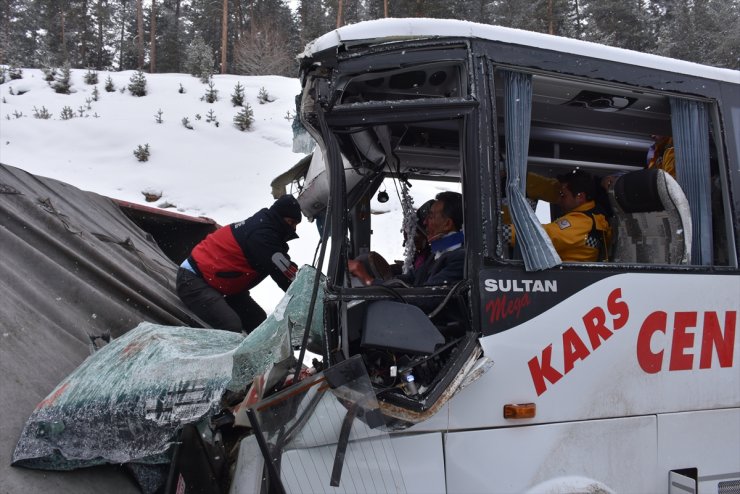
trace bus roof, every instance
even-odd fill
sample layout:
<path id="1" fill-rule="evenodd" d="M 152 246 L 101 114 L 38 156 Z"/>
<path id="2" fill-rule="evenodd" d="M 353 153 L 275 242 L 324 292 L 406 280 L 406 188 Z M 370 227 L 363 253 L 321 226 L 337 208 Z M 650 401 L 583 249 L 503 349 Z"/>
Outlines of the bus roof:
<path id="1" fill-rule="evenodd" d="M 443 19 L 408 18 L 390 18 L 363 22 L 345 26 L 325 34 L 307 45 L 302 57 L 309 57 L 319 52 L 348 42 L 371 41 L 397 41 L 405 39 L 444 38 L 477 38 L 527 46 L 607 60 L 683 74 L 740 84 L 740 71 L 714 67 L 579 40 L 516 29 L 457 20 Z"/>

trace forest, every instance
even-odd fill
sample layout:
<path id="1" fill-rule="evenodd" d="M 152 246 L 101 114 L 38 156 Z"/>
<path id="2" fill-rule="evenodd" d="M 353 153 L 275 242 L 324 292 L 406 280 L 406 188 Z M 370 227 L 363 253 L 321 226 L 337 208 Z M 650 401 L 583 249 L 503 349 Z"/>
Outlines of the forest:
<path id="1" fill-rule="evenodd" d="M 461 19 L 568 37 L 720 67 L 740 69 L 740 0 L 295 0 L 290 4 L 284 0 L 0 0 L 0 62 L 12 75 L 15 67 L 52 68 L 64 66 L 100 70 L 121 70 L 138 69 L 151 73 L 186 72 L 201 76 L 205 73 L 297 76 L 297 57 L 309 41 L 339 26 L 386 17 L 416 17 Z"/>

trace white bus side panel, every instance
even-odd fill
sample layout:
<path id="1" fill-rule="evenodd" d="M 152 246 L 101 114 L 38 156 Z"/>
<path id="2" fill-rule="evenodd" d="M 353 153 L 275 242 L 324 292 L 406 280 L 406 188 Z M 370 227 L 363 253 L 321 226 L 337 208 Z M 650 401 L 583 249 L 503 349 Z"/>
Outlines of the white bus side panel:
<path id="1" fill-rule="evenodd" d="M 740 407 L 740 332 L 737 321 L 740 302 L 740 277 L 686 274 L 619 274 L 593 283 L 532 319 L 510 329 L 481 339 L 485 355 L 493 360 L 494 368 L 449 401 L 449 429 L 482 428 L 642 415 L 658 413 Z M 510 403 L 536 403 L 535 419 L 513 420 L 503 418 L 503 406 Z M 535 301 L 537 293 L 530 293 L 530 300 Z M 593 321 L 589 332 L 587 320 Z"/>
<path id="2" fill-rule="evenodd" d="M 666 472 L 673 470 L 689 468 L 698 468 L 699 493 L 717 494 L 719 482 L 740 481 L 740 408 L 658 415 L 658 458 L 659 470 Z"/>
<path id="3" fill-rule="evenodd" d="M 445 449 L 448 492 L 457 494 L 472 493 L 503 493 L 546 492 L 550 493 L 581 492 L 610 492 L 598 488 L 619 492 L 647 493 L 667 492 L 667 472 L 659 472 L 657 466 L 657 450 L 656 417 L 649 416 L 616 419 L 449 433 L 445 438 Z"/>
<path id="4" fill-rule="evenodd" d="M 281 479 L 287 493 L 376 494 L 445 494 L 445 488 L 443 443 L 441 433 L 407 436 L 394 435 L 389 438 L 374 438 L 369 440 L 349 442 L 341 471 L 341 480 L 338 487 L 331 487 L 329 482 L 337 450 L 336 444 L 299 449 L 292 449 L 284 452 L 281 463 Z"/>

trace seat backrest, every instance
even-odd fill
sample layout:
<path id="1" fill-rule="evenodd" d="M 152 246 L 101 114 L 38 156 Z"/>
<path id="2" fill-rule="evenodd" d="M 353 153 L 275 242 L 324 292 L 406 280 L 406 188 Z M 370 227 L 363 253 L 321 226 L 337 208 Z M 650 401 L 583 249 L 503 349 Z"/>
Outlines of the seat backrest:
<path id="1" fill-rule="evenodd" d="M 614 244 L 612 250 L 612 260 L 616 262 L 631 263 L 686 264 L 690 262 L 692 232 L 691 219 L 688 201 L 681 188 L 672 176 L 660 169 L 647 169 L 624 174 L 613 182 L 609 189 L 609 199 L 614 213 L 613 228 Z"/>

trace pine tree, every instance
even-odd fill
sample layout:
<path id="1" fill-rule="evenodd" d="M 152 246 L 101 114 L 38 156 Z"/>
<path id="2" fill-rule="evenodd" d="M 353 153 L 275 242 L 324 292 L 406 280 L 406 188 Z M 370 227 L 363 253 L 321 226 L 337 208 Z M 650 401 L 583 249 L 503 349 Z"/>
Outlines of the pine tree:
<path id="1" fill-rule="evenodd" d="M 246 103 L 240 112 L 236 114 L 233 120 L 236 127 L 243 131 L 251 129 L 254 119 L 253 111 L 250 105 Z"/>
<path id="2" fill-rule="evenodd" d="M 201 37 L 196 37 L 190 45 L 186 53 L 186 59 L 185 66 L 187 71 L 192 75 L 200 78 L 205 84 L 209 80 L 213 73 L 214 63 L 214 57 L 211 49 L 204 41 Z"/>
<path id="3" fill-rule="evenodd" d="M 64 120 L 68 120 L 74 118 L 74 113 L 71 107 L 67 106 L 64 106 L 60 114 L 61 119 Z"/>
<path id="4" fill-rule="evenodd" d="M 188 44 L 191 34 L 185 27 L 183 21 L 183 10 L 181 7 L 182 0 L 169 0 L 171 1 L 158 2 L 157 15 L 157 25 L 159 33 L 158 53 L 157 62 L 157 67 L 160 72 L 182 72 L 185 48 Z"/>
<path id="5" fill-rule="evenodd" d="M 84 82 L 89 85 L 93 85 L 98 83 L 98 76 L 97 72 L 91 69 L 88 69 L 84 76 Z"/>
<path id="6" fill-rule="evenodd" d="M 144 74 L 141 70 L 137 70 L 130 78 L 130 84 L 127 86 L 132 95 L 139 97 L 145 96 L 147 94 L 146 83 L 146 78 Z"/>
<path id="7" fill-rule="evenodd" d="M 139 162 L 147 162 L 150 156 L 150 151 L 149 144 L 147 143 L 143 146 L 139 144 L 133 152 L 134 156 L 136 157 Z"/>
<path id="8" fill-rule="evenodd" d="M 15 62 L 13 63 L 12 63 L 8 69 L 8 76 L 10 80 L 15 80 L 22 79 L 23 75 L 23 71 Z"/>
<path id="9" fill-rule="evenodd" d="M 266 87 L 261 87 L 258 94 L 258 100 L 260 104 L 263 104 L 268 103 L 274 101 L 274 100 L 269 94 L 265 88 Z"/>
<path id="10" fill-rule="evenodd" d="M 642 6 L 641 2 L 625 2 L 621 0 L 605 0 L 595 1 L 591 0 L 584 8 L 585 22 L 588 28 L 584 35 L 587 40 L 618 47 L 647 52 L 652 51 L 656 47 L 654 24 L 647 18 L 647 12 Z"/>
<path id="11" fill-rule="evenodd" d="M 188 18 L 192 29 L 211 55 L 211 64 L 209 67 L 210 74 L 214 70 L 216 49 L 220 45 L 221 35 L 221 28 L 222 0 L 191 0 Z M 249 10 L 252 11 L 255 3 L 259 3 L 260 0 L 251 0 Z M 194 75 L 201 77 L 200 73 Z M 244 12 L 242 15 L 248 14 L 248 12 Z M 186 61 L 188 57 L 186 49 Z"/>
<path id="12" fill-rule="evenodd" d="M 701 63 L 706 63 L 736 70 L 740 70 L 740 2 L 728 2 L 724 0 L 709 0 L 707 8 L 706 26 L 701 30 L 707 35 L 706 44 L 707 48 L 706 57 Z"/>
<path id="13" fill-rule="evenodd" d="M 218 123 L 217 117 L 213 109 L 210 109 L 208 113 L 206 115 L 206 122 L 209 123 L 213 123 L 217 128 L 219 125 L 219 121 Z"/>
<path id="14" fill-rule="evenodd" d="M 329 11 L 325 7 L 324 2 L 315 0 L 300 0 L 297 11 L 300 25 L 300 42 L 303 46 L 316 38 L 333 29 L 335 25 Z"/>
<path id="15" fill-rule="evenodd" d="M 41 69 L 43 74 L 44 74 L 44 81 L 48 82 L 50 83 L 54 81 L 55 77 L 55 69 L 51 67 L 45 66 L 44 65 Z"/>
<path id="16" fill-rule="evenodd" d="M 212 79 L 208 81 L 208 88 L 205 93 L 204 100 L 209 103 L 215 103 L 218 99 L 218 91 L 215 87 L 213 80 Z"/>
<path id="17" fill-rule="evenodd" d="M 116 88 L 109 74 L 105 81 L 105 85 L 104 87 L 106 92 L 114 92 Z"/>
<path id="18" fill-rule="evenodd" d="M 40 110 L 38 109 L 34 106 L 33 109 L 34 118 L 41 119 L 49 119 L 53 116 L 52 115 L 45 106 L 42 106 Z"/>
<path id="19" fill-rule="evenodd" d="M 71 84 L 70 80 L 71 76 L 71 69 L 69 64 L 67 62 L 62 68 L 56 75 L 52 87 L 56 93 L 65 94 L 69 94 L 70 92 Z"/>
<path id="20" fill-rule="evenodd" d="M 237 84 L 234 88 L 234 91 L 231 96 L 231 102 L 233 106 L 243 106 L 245 95 L 244 87 L 238 81 Z"/>
<path id="21" fill-rule="evenodd" d="M 116 27 L 114 21 L 114 10 L 115 6 L 107 0 L 96 0 L 90 9 L 91 41 L 91 45 L 85 65 L 92 66 L 99 70 L 101 70 L 112 65 L 114 47 L 116 43 Z"/>

